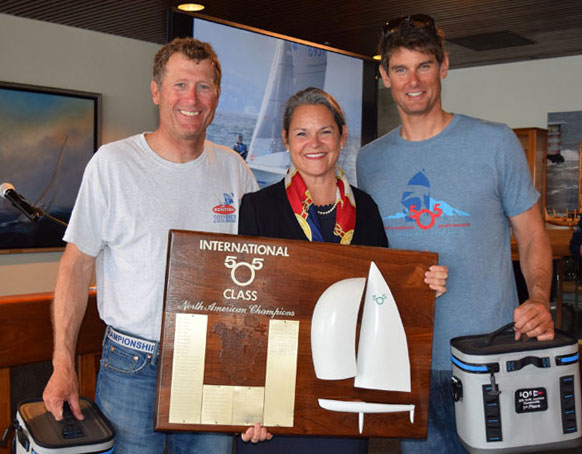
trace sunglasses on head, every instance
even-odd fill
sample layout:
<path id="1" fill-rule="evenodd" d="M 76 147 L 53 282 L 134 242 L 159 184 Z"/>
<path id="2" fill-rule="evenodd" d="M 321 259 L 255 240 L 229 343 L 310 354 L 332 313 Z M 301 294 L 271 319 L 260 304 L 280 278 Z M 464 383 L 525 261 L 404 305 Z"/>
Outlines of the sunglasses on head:
<path id="1" fill-rule="evenodd" d="M 383 37 L 386 37 L 405 26 L 413 28 L 426 28 L 436 33 L 436 28 L 434 20 L 431 16 L 424 14 L 414 14 L 401 17 L 386 22 L 382 30 Z"/>

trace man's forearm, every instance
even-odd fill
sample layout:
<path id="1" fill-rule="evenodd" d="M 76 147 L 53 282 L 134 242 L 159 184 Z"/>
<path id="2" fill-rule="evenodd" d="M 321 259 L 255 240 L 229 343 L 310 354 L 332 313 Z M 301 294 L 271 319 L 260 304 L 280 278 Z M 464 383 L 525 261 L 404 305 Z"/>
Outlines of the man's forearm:
<path id="1" fill-rule="evenodd" d="M 514 217 L 510 218 L 513 233 L 517 241 L 520 261 L 520 266 L 526 282 L 530 299 L 533 299 L 539 302 L 543 301 L 549 310 L 549 301 L 551 285 L 552 269 L 552 256 L 551 245 L 540 212 L 538 202 L 526 211 Z"/>
<path id="2" fill-rule="evenodd" d="M 529 298 L 544 302 L 549 309 L 549 304 L 552 274 L 552 254 L 549 239 L 545 231 L 541 231 L 532 238 L 519 245 L 520 265 L 528 288 Z"/>
<path id="3" fill-rule="evenodd" d="M 58 367 L 74 367 L 74 361 L 75 351 L 78 334 L 87 306 L 88 291 L 93 271 L 93 259 L 83 254 L 73 245 L 68 245 L 60 264 L 52 309 L 52 315 L 54 338 L 53 366 Z"/>
<path id="4" fill-rule="evenodd" d="M 520 339 L 522 335 L 529 337 L 535 337 L 541 340 L 551 340 L 554 336 L 554 327 L 550 311 L 549 300 L 550 296 L 552 269 L 552 255 L 550 242 L 540 215 L 539 206 L 536 204 L 525 212 L 510 219 L 518 245 L 520 257 L 520 264 L 527 286 L 529 294 L 528 300 L 514 310 L 514 318 L 516 334 L 516 340 Z"/>

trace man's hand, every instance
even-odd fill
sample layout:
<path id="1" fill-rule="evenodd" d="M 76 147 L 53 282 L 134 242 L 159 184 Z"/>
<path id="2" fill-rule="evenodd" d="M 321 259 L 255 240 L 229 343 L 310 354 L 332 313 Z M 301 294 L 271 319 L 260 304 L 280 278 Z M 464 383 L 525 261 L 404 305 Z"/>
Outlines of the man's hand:
<path id="1" fill-rule="evenodd" d="M 84 417 L 81 411 L 79 400 L 78 381 L 74 368 L 70 367 L 55 367 L 53 374 L 51 376 L 43 393 L 43 400 L 48 411 L 53 414 L 57 421 L 63 420 L 63 405 L 65 401 L 68 402 L 72 412 L 76 419 L 83 421 Z"/>
<path id="2" fill-rule="evenodd" d="M 258 422 L 255 425 L 248 428 L 245 432 L 241 434 L 241 438 L 244 443 L 250 441 L 255 444 L 267 440 L 271 440 L 274 436 L 268 432 L 266 428 L 261 426 Z"/>
<path id="3" fill-rule="evenodd" d="M 435 290 L 437 298 L 443 294 L 447 292 L 446 285 L 446 281 L 448 277 L 448 267 L 441 265 L 434 265 L 429 268 L 429 271 L 425 272 L 425 277 L 424 282 L 429 285 L 432 290 Z"/>
<path id="4" fill-rule="evenodd" d="M 554 324 L 550 313 L 548 309 L 548 302 L 541 300 L 529 299 L 514 310 L 515 334 L 515 340 L 519 340 L 522 335 L 540 340 L 550 340 L 554 338 Z"/>

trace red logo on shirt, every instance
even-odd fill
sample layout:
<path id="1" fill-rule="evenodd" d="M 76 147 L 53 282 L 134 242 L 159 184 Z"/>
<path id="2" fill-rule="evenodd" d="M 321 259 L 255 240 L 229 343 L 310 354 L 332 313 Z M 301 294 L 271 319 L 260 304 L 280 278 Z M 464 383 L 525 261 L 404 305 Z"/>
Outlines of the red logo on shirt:
<path id="1" fill-rule="evenodd" d="M 440 203 L 436 203 L 434 206 L 434 211 L 431 212 L 429 209 L 423 209 L 418 212 L 416 205 L 412 205 L 410 208 L 410 218 L 416 221 L 417 225 L 423 230 L 430 229 L 434 226 L 435 218 L 441 217 L 442 211 L 440 208 Z M 426 224 L 421 221 L 421 216 L 428 215 L 429 219 Z"/>
<path id="2" fill-rule="evenodd" d="M 212 209 L 214 213 L 224 215 L 233 214 L 236 210 L 236 208 L 230 205 L 217 205 Z"/>

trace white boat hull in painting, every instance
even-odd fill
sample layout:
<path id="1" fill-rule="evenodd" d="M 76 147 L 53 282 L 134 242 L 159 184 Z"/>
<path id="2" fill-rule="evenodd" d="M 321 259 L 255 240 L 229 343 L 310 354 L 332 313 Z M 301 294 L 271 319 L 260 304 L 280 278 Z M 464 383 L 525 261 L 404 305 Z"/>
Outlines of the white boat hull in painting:
<path id="1" fill-rule="evenodd" d="M 285 175 L 290 164 L 290 157 L 287 151 L 277 152 L 256 157 L 249 164 L 260 187 L 268 186 L 281 180 Z"/>
<path id="2" fill-rule="evenodd" d="M 371 262 L 367 283 L 357 356 L 355 350 L 355 339 L 358 311 L 366 279 L 362 278 L 346 279 L 333 284 L 325 290 L 318 300 L 313 313 L 311 338 L 313 359 L 316 375 L 320 380 L 355 378 L 354 386 L 362 388 L 390 391 L 411 392 L 410 363 L 406 336 L 396 303 L 387 284 L 375 263 Z M 360 434 L 363 430 L 364 413 L 374 413 L 409 412 L 411 424 L 414 420 L 414 404 L 392 404 L 323 399 L 318 399 L 320 407 L 332 411 L 358 413 Z"/>

